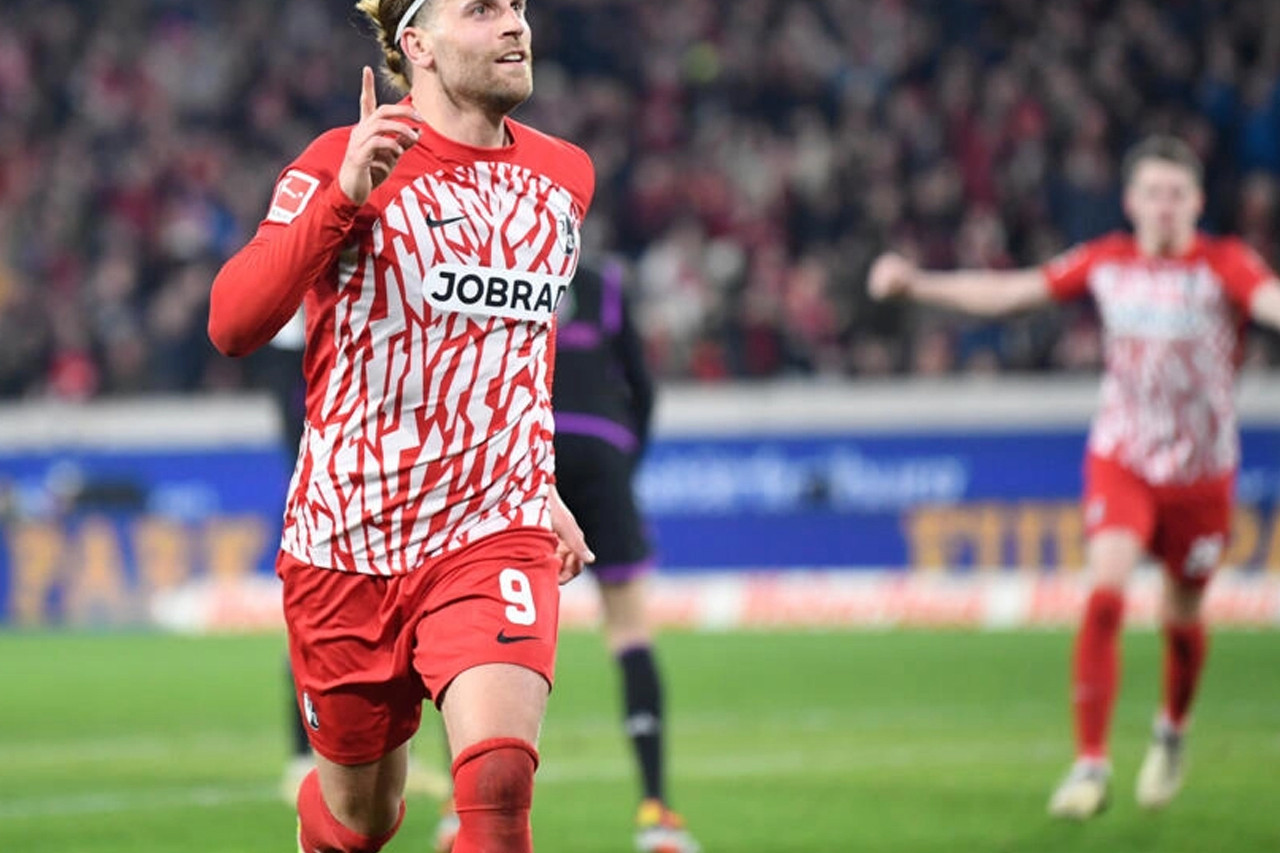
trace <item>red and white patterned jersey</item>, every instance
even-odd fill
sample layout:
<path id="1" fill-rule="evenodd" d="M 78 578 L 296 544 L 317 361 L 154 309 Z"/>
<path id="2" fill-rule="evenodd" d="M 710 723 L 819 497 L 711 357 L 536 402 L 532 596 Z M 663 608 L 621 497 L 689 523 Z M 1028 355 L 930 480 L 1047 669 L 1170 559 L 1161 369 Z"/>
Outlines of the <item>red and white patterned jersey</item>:
<path id="1" fill-rule="evenodd" d="M 282 173 L 266 218 L 254 240 L 224 267 L 215 286 L 210 325 L 243 330 L 249 350 L 260 343 L 253 322 L 274 328 L 283 312 L 302 298 L 306 317 L 307 425 L 287 500 L 281 549 L 312 566 L 385 575 L 411 571 L 425 561 L 492 533 L 518 527 L 550 527 L 548 496 L 554 470 L 550 397 L 554 312 L 579 263 L 579 228 L 594 190 L 594 171 L 585 152 L 508 119 L 510 145 L 496 149 L 474 148 L 444 138 L 423 123 L 419 142 L 402 156 L 391 176 L 357 209 L 336 183 L 351 128 L 336 129 L 320 137 Z M 263 288 L 276 290 L 271 300 L 260 296 Z"/>
<path id="2" fill-rule="evenodd" d="M 1105 368 L 1100 407 L 1089 436 L 1089 452 L 1116 461 L 1153 484 L 1191 483 L 1228 473 L 1239 465 L 1239 442 L 1234 400 L 1235 380 L 1241 352 L 1241 336 L 1254 292 L 1274 274 L 1241 240 L 1198 235 L 1188 251 L 1177 257 L 1144 257 L 1132 235 L 1117 233 L 1086 243 L 1048 263 L 1043 269 L 1052 297 L 1063 301 L 1090 293 L 1098 306 L 1105 334 Z"/>

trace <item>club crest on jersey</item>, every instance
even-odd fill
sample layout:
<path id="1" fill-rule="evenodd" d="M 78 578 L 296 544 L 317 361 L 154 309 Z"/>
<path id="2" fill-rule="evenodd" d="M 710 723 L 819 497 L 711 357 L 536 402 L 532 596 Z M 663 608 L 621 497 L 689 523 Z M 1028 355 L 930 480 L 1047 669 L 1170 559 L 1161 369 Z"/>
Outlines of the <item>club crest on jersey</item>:
<path id="1" fill-rule="evenodd" d="M 436 309 L 461 313 L 500 317 L 545 323 L 549 323 L 563 297 L 568 290 L 571 277 L 542 273 L 532 273 L 457 264 L 438 264 L 430 269 L 423 286 L 424 298 Z"/>
<path id="2" fill-rule="evenodd" d="M 281 179 L 277 185 L 266 220 L 288 225 L 303 211 L 318 187 L 319 179 L 295 169 L 290 169 Z"/>
<path id="3" fill-rule="evenodd" d="M 563 236 L 565 247 L 565 255 L 573 255 L 577 249 L 577 232 L 574 221 L 569 215 L 566 214 L 559 217 L 559 225 Z"/>

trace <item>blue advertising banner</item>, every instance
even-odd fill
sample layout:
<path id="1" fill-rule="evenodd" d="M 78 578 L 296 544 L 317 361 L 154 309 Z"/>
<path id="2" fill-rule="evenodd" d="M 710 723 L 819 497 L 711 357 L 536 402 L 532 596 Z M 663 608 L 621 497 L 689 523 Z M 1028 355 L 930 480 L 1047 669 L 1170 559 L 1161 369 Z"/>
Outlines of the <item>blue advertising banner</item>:
<path id="1" fill-rule="evenodd" d="M 146 607 L 151 595 L 205 577 L 229 580 L 273 572 L 288 470 L 283 454 L 273 448 L 136 451 L 77 450 L 0 455 L 0 621 L 30 627 L 50 624 L 121 625 L 147 621 Z"/>
<path id="2" fill-rule="evenodd" d="M 1048 568 L 1081 564 L 1084 531 L 1078 504 L 1084 430 L 1031 428 L 1001 432 L 951 430 L 750 437 L 667 438 L 654 441 L 636 483 L 665 571 L 863 568 L 970 570 L 1003 567 Z M 271 445 L 227 449 L 34 451 L 0 456 L 0 622 L 17 625 L 126 625 L 147 621 L 146 609 L 154 594 L 205 578 L 228 579 L 272 574 L 288 463 Z M 1280 571 L 1280 427 L 1245 429 L 1240 501 L 1228 563 Z"/>
<path id="3" fill-rule="evenodd" d="M 638 478 L 638 489 L 665 567 L 670 570 L 865 567 L 965 568 L 1078 566 L 1082 562 L 1083 526 L 1079 508 L 1086 432 L 1076 429 L 847 435 L 668 440 L 654 443 Z M 1227 560 L 1237 565 L 1280 567 L 1280 428 L 1245 429 L 1235 538 Z"/>

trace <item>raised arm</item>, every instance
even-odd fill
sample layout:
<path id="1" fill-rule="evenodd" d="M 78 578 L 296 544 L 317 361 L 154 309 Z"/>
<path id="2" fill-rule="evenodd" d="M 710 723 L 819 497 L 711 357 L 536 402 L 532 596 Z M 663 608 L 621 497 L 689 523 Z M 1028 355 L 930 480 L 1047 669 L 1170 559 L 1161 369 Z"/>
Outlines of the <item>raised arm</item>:
<path id="1" fill-rule="evenodd" d="M 1051 302 L 1052 296 L 1044 273 L 1038 269 L 1025 269 L 1005 271 L 987 270 L 966 270 L 950 272 L 926 272 L 904 257 L 895 253 L 885 253 L 873 263 L 868 279 L 868 291 L 874 299 L 881 300 L 896 296 L 904 296 L 913 300 L 982 316 L 998 316 L 1014 313 Z"/>
<path id="2" fill-rule="evenodd" d="M 222 267 L 213 284 L 208 327 L 209 337 L 220 352 L 230 356 L 245 356 L 270 340 L 296 311 L 307 290 L 331 270 L 350 233 L 357 212 L 377 185 L 388 177 L 403 153 L 418 140 L 419 131 L 409 123 L 418 118 L 411 105 L 377 105 L 372 69 L 363 68 L 359 123 L 350 130 L 336 180 L 331 170 L 298 168 L 288 170 L 278 183 L 270 212 L 254 238 Z"/>

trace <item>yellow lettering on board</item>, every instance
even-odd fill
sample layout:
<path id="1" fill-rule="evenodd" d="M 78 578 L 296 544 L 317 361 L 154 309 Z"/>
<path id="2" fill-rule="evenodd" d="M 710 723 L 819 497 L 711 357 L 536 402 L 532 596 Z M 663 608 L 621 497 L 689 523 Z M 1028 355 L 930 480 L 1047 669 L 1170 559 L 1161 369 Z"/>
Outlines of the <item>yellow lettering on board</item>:
<path id="1" fill-rule="evenodd" d="M 1057 558 L 1056 567 L 1070 571 L 1081 571 L 1086 565 L 1085 547 L 1086 537 L 1083 512 L 1078 502 L 1065 502 L 1057 516 L 1056 532 Z"/>
<path id="2" fill-rule="evenodd" d="M 42 625 L 47 621 L 49 594 L 59 581 L 61 559 L 65 545 L 64 535 L 58 525 L 42 522 L 28 522 L 12 525 L 9 537 L 12 595 L 11 611 L 14 624 L 26 627 Z"/>
<path id="3" fill-rule="evenodd" d="M 114 526 L 104 518 L 87 518 L 81 526 L 72 552 L 74 561 L 68 565 L 67 622 L 74 625 L 119 623 L 131 620 L 134 600 L 129 591 L 120 541 Z"/>
<path id="4" fill-rule="evenodd" d="M 174 588 L 186 580 L 191 574 L 191 533 L 188 527 L 174 520 L 159 517 L 150 516 L 140 518 L 133 526 L 133 538 L 141 585 L 151 592 Z"/>
<path id="5" fill-rule="evenodd" d="M 923 507 L 912 513 L 906 524 L 911 564 L 914 569 L 945 570 L 958 564 L 964 551 L 972 551 L 974 565 L 982 569 L 997 567 L 1002 564 L 1003 522 L 1001 509 L 995 504 L 980 504 L 969 507 Z"/>
<path id="6" fill-rule="evenodd" d="M 945 510 L 929 507 L 922 507 L 910 513 L 904 524 L 907 540 L 909 565 L 914 570 L 941 569 L 945 567 L 944 530 L 942 514 Z"/>
<path id="7" fill-rule="evenodd" d="M 1240 506 L 1235 509 L 1232 520 L 1231 532 L 1228 538 L 1228 545 L 1221 562 L 1222 566 L 1233 567 L 1247 565 L 1254 560 L 1261 537 L 1261 526 L 1257 511 L 1253 507 Z"/>
<path id="8" fill-rule="evenodd" d="M 1001 568 L 1005 562 L 1003 554 L 1005 514 L 999 504 L 980 504 L 973 510 L 973 517 L 967 526 L 972 529 L 975 548 L 974 558 L 976 567 L 982 570 L 993 570 Z"/>
<path id="9" fill-rule="evenodd" d="M 1280 506 L 1277 506 L 1272 517 L 1270 527 L 1269 542 L 1263 562 L 1263 567 L 1269 572 L 1280 574 Z"/>
<path id="10" fill-rule="evenodd" d="M 1052 522 L 1056 520 L 1056 507 L 1037 503 L 1018 504 L 1014 510 L 1014 566 L 1025 571 L 1034 572 L 1047 564 L 1046 547 L 1049 543 L 1051 534 L 1056 532 Z"/>
<path id="11" fill-rule="evenodd" d="M 229 580 L 247 576 L 253 573 L 266 545 L 266 527 L 262 520 L 255 516 L 240 516 L 216 519 L 210 522 L 205 529 L 204 543 L 209 574 L 217 580 Z"/>
<path id="12" fill-rule="evenodd" d="M 1047 503 L 979 503 L 962 506 L 921 506 L 910 513 L 904 523 L 910 567 L 914 570 L 946 570 L 959 564 L 966 554 L 972 555 L 972 563 L 978 570 L 1006 567 L 1006 546 L 1012 545 L 1013 567 L 1035 571 L 1054 568 L 1077 572 L 1086 566 L 1086 536 L 1083 514 L 1077 502 Z M 1269 520 L 1263 519 L 1255 508 L 1243 506 L 1235 510 L 1232 532 L 1224 564 L 1234 566 L 1260 562 L 1266 570 L 1280 574 L 1280 508 Z"/>

